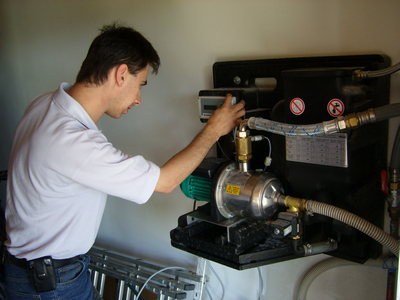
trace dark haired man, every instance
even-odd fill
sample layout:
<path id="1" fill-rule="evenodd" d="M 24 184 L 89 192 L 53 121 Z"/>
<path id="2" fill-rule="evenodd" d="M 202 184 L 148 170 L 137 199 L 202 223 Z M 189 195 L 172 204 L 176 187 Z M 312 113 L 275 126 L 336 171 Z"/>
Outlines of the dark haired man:
<path id="1" fill-rule="evenodd" d="M 160 62 L 157 52 L 141 34 L 131 28 L 114 25 L 103 27 L 100 34 L 92 43 L 74 85 L 62 83 L 56 91 L 42 95 L 32 101 L 17 127 L 9 164 L 6 213 L 8 239 L 6 243 L 9 254 L 5 264 L 7 293 L 8 299 L 30 299 L 40 295 L 41 299 L 92 299 L 92 291 L 88 267 L 89 258 L 86 254 L 94 242 L 99 226 L 108 194 L 141 204 L 146 202 L 153 192 L 168 193 L 178 186 L 199 164 L 216 141 L 240 123 L 240 119 L 244 114 L 244 102 L 230 106 L 231 96 L 227 96 L 224 105 L 213 114 L 204 128 L 189 146 L 174 156 L 161 168 L 140 156 L 130 156 L 113 147 L 95 125 L 104 113 L 118 119 L 131 108 L 141 104 L 140 88 L 147 84 L 147 77 L 150 71 L 157 72 Z"/>

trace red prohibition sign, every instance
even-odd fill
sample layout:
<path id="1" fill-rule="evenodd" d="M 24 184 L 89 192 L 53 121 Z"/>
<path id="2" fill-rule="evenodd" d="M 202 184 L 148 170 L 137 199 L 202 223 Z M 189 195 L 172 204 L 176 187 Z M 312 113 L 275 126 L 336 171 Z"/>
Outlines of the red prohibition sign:
<path id="1" fill-rule="evenodd" d="M 305 110 L 305 104 L 303 100 L 299 98 L 295 98 L 291 100 L 290 104 L 290 108 L 291 112 L 295 115 L 301 115 Z"/>
<path id="2" fill-rule="evenodd" d="M 328 112 L 332 117 L 336 117 L 341 116 L 344 112 L 345 107 L 343 102 L 341 100 L 337 99 L 333 99 L 328 103 L 327 108 Z"/>

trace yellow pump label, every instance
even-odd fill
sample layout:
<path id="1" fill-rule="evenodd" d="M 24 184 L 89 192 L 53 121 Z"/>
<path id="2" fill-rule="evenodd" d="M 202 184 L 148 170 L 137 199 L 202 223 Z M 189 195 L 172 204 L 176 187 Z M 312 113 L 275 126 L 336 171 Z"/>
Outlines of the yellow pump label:
<path id="1" fill-rule="evenodd" d="M 239 186 L 227 185 L 226 192 L 226 193 L 235 195 L 239 195 L 240 193 L 240 188 Z"/>

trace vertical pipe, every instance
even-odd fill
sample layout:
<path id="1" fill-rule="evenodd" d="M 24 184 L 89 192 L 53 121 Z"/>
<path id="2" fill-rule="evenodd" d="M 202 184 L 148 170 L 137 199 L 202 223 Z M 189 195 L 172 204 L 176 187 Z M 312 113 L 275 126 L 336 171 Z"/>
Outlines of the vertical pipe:
<path id="1" fill-rule="evenodd" d="M 125 282 L 122 280 L 118 280 L 118 285 L 117 296 L 117 300 L 121 300 L 123 299 Z"/>
<path id="2" fill-rule="evenodd" d="M 386 300 L 394 300 L 395 298 L 396 282 L 396 271 L 388 270 L 387 283 L 387 289 Z M 397 241 L 398 237 L 398 233 L 399 215 L 397 210 L 393 208 L 389 208 L 390 224 L 390 235 L 396 239 Z"/>
<path id="3" fill-rule="evenodd" d="M 98 284 L 98 279 L 99 273 L 98 271 L 94 271 L 93 280 L 93 285 L 96 289 Z"/>
<path id="4" fill-rule="evenodd" d="M 136 292 L 134 296 L 134 299 L 138 300 L 136 299 L 140 299 L 136 296 L 140 289 L 140 286 L 139 285 L 135 285 L 135 292 Z"/>
<path id="5" fill-rule="evenodd" d="M 389 206 L 390 226 L 390 235 L 397 240 L 398 238 L 399 213 L 398 202 L 399 194 L 398 196 L 399 188 L 399 178 L 400 158 L 399 160 L 400 152 L 400 125 L 399 127 L 395 139 L 391 155 L 389 172 L 390 174 L 389 186 L 390 194 Z M 397 272 L 389 270 L 387 282 L 387 300 L 393 300 L 396 288 L 396 274 Z M 395 255 L 397 253 L 392 253 Z"/>
<path id="6" fill-rule="evenodd" d="M 106 275 L 103 273 L 102 272 L 100 282 L 99 293 L 101 297 L 103 296 L 104 292 L 105 285 Z"/>
<path id="7" fill-rule="evenodd" d="M 128 300 L 132 299 L 131 298 L 132 292 L 130 288 L 128 287 L 130 286 L 127 286 L 125 299 Z"/>

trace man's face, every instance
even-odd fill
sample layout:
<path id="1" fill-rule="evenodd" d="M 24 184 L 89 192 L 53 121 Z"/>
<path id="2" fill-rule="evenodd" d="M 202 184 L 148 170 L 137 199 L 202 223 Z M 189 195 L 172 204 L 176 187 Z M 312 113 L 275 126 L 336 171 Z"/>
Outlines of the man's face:
<path id="1" fill-rule="evenodd" d="M 124 78 L 124 82 L 119 92 L 111 102 L 106 113 L 108 115 L 114 118 L 120 118 L 124 114 L 128 113 L 128 112 L 133 106 L 137 106 L 141 104 L 141 96 L 140 91 L 141 87 L 147 84 L 147 78 L 149 71 L 149 65 L 137 74 L 133 75 L 128 73 Z"/>

